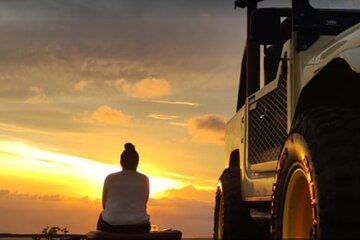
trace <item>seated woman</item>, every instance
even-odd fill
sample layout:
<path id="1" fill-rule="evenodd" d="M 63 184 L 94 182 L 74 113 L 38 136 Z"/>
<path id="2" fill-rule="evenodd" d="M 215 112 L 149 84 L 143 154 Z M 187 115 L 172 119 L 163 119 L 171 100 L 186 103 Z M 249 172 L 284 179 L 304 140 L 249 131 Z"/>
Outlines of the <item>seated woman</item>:
<path id="1" fill-rule="evenodd" d="M 139 156 L 135 149 L 134 145 L 130 143 L 125 143 L 125 149 L 122 153 L 120 163 L 123 170 L 109 175 L 105 179 L 103 190 L 103 196 L 102 200 L 103 210 L 98 220 L 97 226 L 97 230 L 109 232 L 122 233 L 149 233 L 151 226 L 149 220 L 149 216 L 147 213 L 147 203 L 149 196 L 149 180 L 147 176 L 136 171 L 139 160 Z"/>

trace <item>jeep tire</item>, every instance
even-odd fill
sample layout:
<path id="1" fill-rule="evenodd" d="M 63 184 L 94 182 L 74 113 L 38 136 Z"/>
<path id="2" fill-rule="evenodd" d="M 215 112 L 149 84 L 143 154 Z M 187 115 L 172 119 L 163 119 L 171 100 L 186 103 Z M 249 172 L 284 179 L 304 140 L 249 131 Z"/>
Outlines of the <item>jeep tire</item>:
<path id="1" fill-rule="evenodd" d="M 249 213 L 249 209 L 246 204 L 242 200 L 241 194 L 240 179 L 240 168 L 226 168 L 219 179 L 219 183 L 216 194 L 216 199 L 214 215 L 214 239 L 218 240 L 221 239 L 247 239 L 252 238 L 251 223 L 251 219 Z"/>
<path id="2" fill-rule="evenodd" d="M 350 238 L 358 238 L 360 234 L 360 129 L 360 110 L 326 107 L 308 109 L 297 118 L 281 153 L 273 189 L 271 233 L 274 238 L 279 239 L 309 238 L 318 239 L 337 238 L 341 239 Z"/>

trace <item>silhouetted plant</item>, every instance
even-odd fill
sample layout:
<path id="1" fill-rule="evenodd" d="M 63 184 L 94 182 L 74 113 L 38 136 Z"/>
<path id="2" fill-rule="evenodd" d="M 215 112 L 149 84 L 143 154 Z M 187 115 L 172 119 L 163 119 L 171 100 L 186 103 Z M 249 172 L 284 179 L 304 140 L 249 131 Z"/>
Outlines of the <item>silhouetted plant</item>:
<path id="1" fill-rule="evenodd" d="M 46 226 L 43 230 L 41 234 L 43 235 L 39 237 L 34 237 L 33 240 L 40 240 L 44 238 L 45 239 L 50 240 L 54 240 L 56 239 L 56 235 L 60 234 L 64 234 L 66 235 L 69 231 L 68 232 L 67 228 L 61 228 L 57 226 L 52 227 Z M 63 238 L 60 238 L 60 240 L 63 240 Z"/>

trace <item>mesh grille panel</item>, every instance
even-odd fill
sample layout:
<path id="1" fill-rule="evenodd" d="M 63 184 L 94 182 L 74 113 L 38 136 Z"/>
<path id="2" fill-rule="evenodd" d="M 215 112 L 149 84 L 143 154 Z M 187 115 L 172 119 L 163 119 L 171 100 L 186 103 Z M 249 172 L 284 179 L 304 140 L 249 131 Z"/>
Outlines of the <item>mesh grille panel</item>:
<path id="1" fill-rule="evenodd" d="M 281 79 L 280 86 L 260 99 L 256 103 L 256 108 L 249 113 L 249 161 L 251 164 L 271 161 L 277 159 L 281 149 L 280 149 L 287 136 L 287 86 L 286 79 Z"/>

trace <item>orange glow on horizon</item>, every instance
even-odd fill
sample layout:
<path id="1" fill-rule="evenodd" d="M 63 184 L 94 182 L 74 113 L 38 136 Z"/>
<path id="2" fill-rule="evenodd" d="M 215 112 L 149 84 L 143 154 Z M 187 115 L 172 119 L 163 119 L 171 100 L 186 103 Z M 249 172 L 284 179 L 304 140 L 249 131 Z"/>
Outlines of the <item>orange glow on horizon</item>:
<path id="1" fill-rule="evenodd" d="M 101 163 L 96 161 L 40 149 L 23 143 L 11 141 L 0 141 L 0 160 L 1 164 L 0 173 L 0 178 L 2 182 L 7 184 L 7 187 L 14 188 L 24 191 L 26 190 L 33 194 L 56 195 L 54 194 L 72 197 L 82 197 L 87 196 L 94 199 L 101 198 L 103 182 L 107 175 L 120 170 L 118 165 L 113 165 Z M 183 187 L 185 184 L 177 180 L 159 176 L 151 169 L 144 167 L 143 172 L 150 178 L 150 197 L 156 198 L 162 192 L 169 189 L 177 189 Z M 7 180 L 10 174 L 12 182 Z M 21 186 L 22 182 L 26 182 L 26 186 Z"/>

